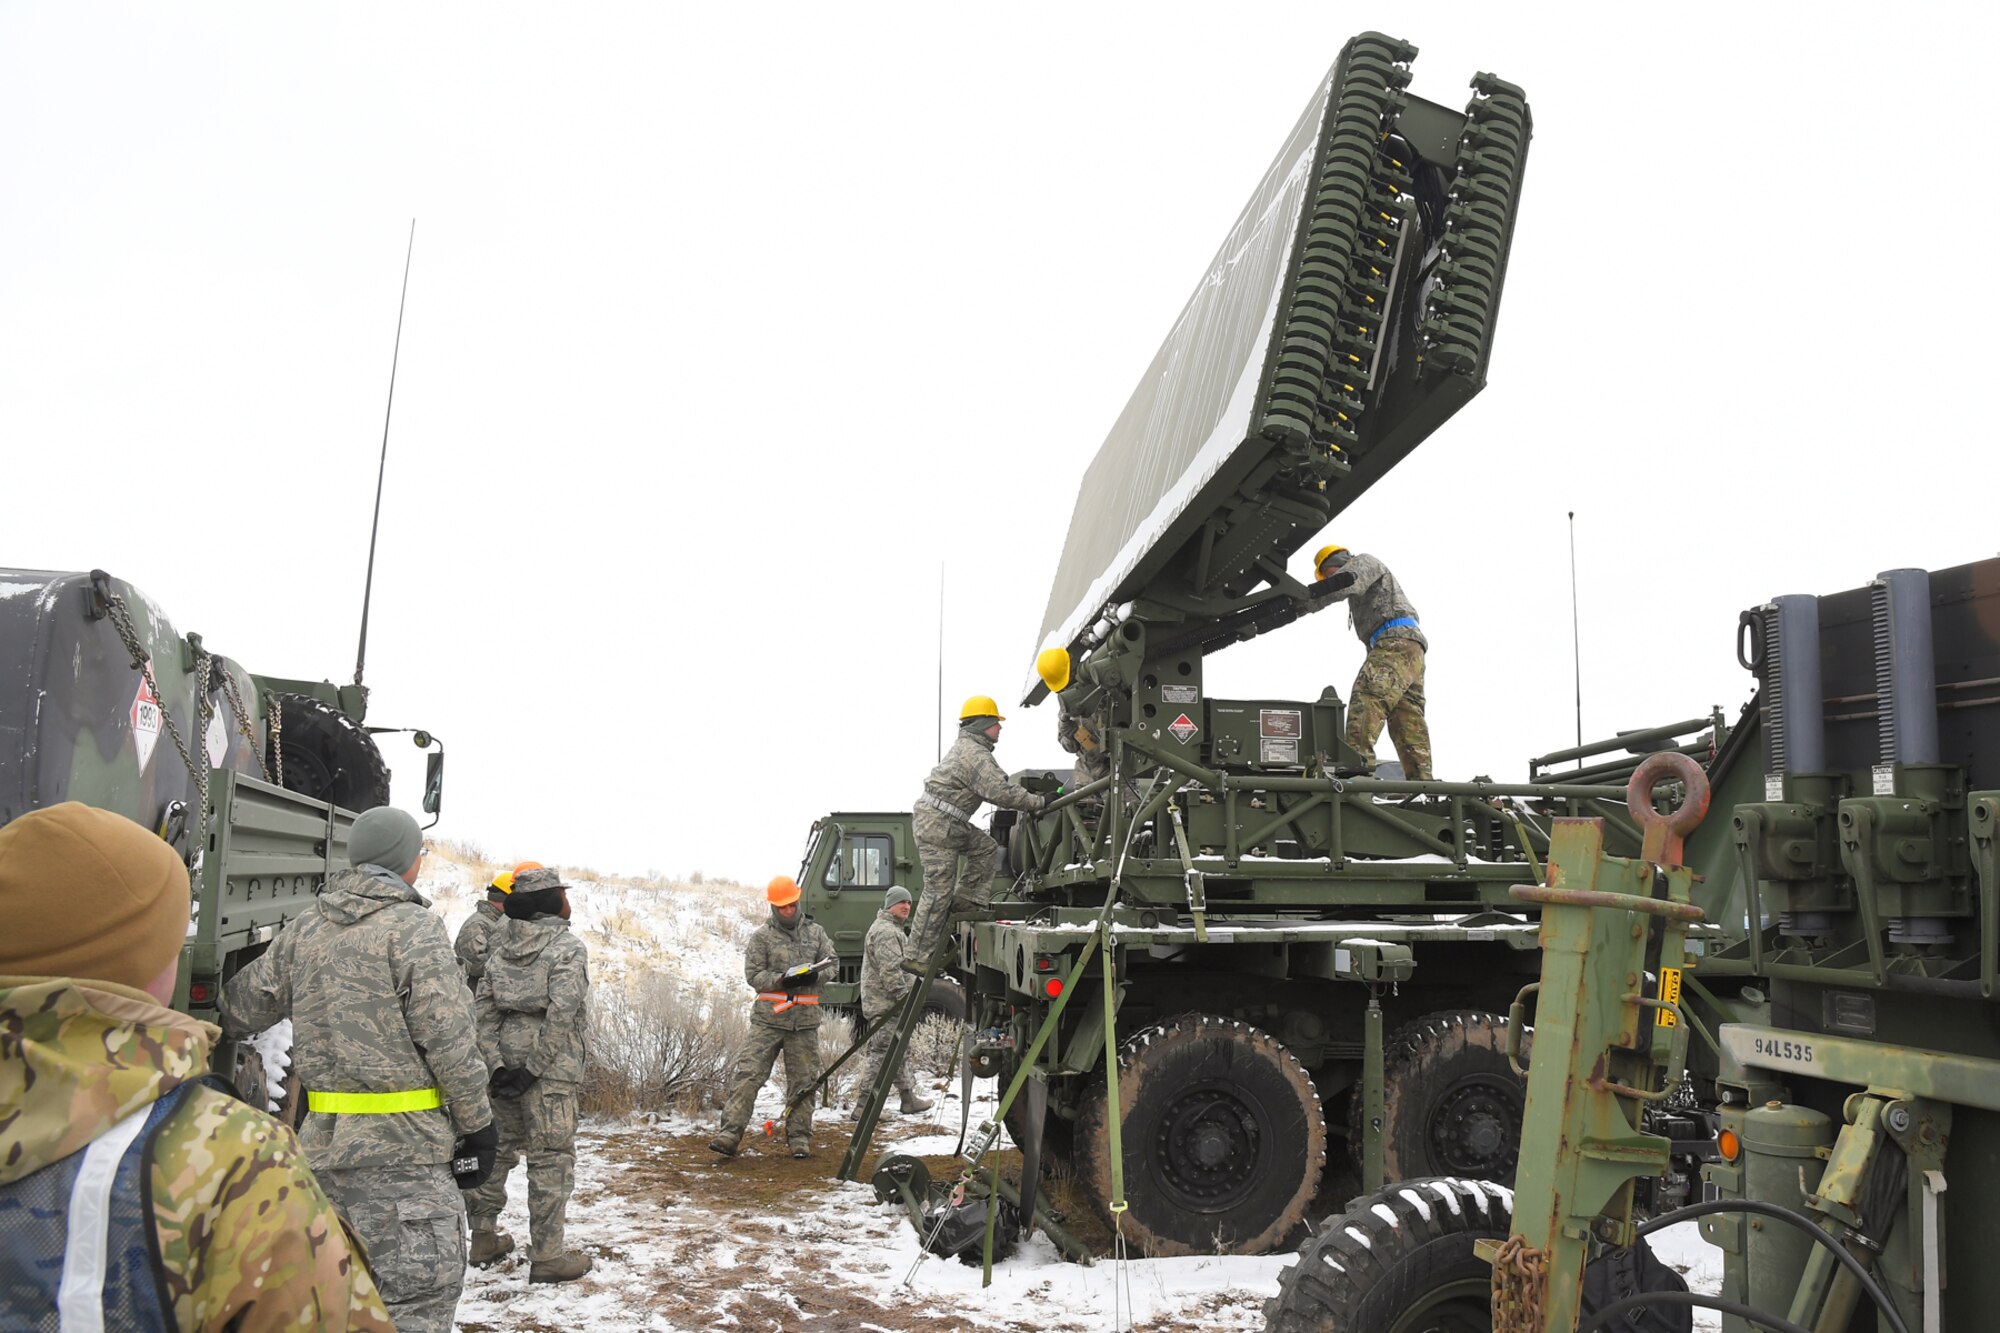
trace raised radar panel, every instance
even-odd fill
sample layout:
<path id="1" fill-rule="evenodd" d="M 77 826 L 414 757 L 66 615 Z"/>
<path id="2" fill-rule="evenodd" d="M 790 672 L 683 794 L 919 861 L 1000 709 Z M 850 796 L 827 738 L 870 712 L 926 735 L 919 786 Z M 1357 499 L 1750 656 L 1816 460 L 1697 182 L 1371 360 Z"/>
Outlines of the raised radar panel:
<path id="1" fill-rule="evenodd" d="M 1407 94 L 1414 45 L 1369 32 L 1351 39 L 1318 87 L 1222 244 L 1084 476 L 1045 614 L 1040 644 L 1087 658 L 1115 632 L 1129 640 L 1120 657 L 1199 656 L 1291 620 L 1321 603 L 1285 569 L 1288 558 L 1484 386 L 1531 131 L 1530 111 L 1521 89 L 1483 72 L 1472 79 L 1473 96 L 1463 113 Z M 1025 701 L 1038 701 L 1046 687 L 1031 677 Z"/>

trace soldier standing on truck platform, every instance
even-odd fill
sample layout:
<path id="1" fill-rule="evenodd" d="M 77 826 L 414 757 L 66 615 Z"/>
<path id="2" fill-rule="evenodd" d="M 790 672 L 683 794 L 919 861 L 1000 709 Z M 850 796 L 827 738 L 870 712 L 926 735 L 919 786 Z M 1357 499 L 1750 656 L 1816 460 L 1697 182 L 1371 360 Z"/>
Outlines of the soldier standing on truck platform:
<path id="1" fill-rule="evenodd" d="M 472 1231 L 470 1262 L 485 1268 L 513 1250 L 513 1239 L 496 1230 L 506 1199 L 508 1174 L 526 1156 L 530 1222 L 529 1283 L 557 1283 L 579 1279 L 593 1267 L 589 1256 L 565 1248 L 566 1205 L 573 1191 L 578 1095 L 584 1072 L 589 990 L 587 945 L 570 930 L 567 888 L 556 871 L 535 866 L 512 875 L 504 922 L 493 932 L 475 1005 L 481 1051 L 493 1073 L 489 1084 L 500 1142 L 493 1175 L 466 1196 Z"/>
<path id="2" fill-rule="evenodd" d="M 951 912 L 965 902 L 985 903 L 997 865 L 998 846 L 990 836 L 970 822 L 982 802 L 1033 813 L 1048 805 L 1048 798 L 1012 783 L 992 756 L 1004 720 L 991 696 L 972 696 L 962 705 L 958 738 L 929 775 L 913 811 L 913 830 L 922 863 L 924 887 L 911 928 L 909 951 L 901 965 L 906 972 L 924 976 L 948 932 Z"/>
<path id="3" fill-rule="evenodd" d="M 1109 776 L 1111 765 L 1104 718 L 1098 713 L 1087 711 L 1073 712 L 1063 693 L 1070 685 L 1071 665 L 1068 650 L 1061 648 L 1048 648 L 1037 656 L 1036 671 L 1058 703 L 1058 744 L 1076 758 L 1070 786 L 1075 789 Z"/>
<path id="4" fill-rule="evenodd" d="M 465 1207 L 460 1191 L 482 1183 L 492 1168 L 498 1140 L 487 1092 L 488 1070 L 476 1046 L 472 1002 L 443 925 L 414 887 L 423 859 L 421 831 L 408 813 L 382 806 L 360 815 L 348 835 L 350 869 L 332 875 L 314 904 L 286 926 L 266 952 L 230 980 L 220 1000 L 225 1030 L 240 1038 L 290 1017 L 294 1026 L 293 1072 L 304 1087 L 308 1115 L 300 1134 L 319 1182 L 365 1244 L 396 1327 L 402 1333 L 449 1333 L 465 1275 Z"/>
<path id="5" fill-rule="evenodd" d="M 9 923 L 0 943 L 0 1026 L 9 1034 L 0 1073 L 0 1115 L 8 1148 L 0 1168 L 0 1327 L 162 1328 L 183 1331 L 305 1329 L 391 1333 L 389 1315 L 356 1242 L 317 1183 L 290 1128 L 201 1080 L 218 1033 L 213 1026 L 171 1009 L 190 911 L 189 871 L 168 844 L 123 816 L 71 802 L 28 812 L 0 829 L 0 907 Z"/>
<path id="6" fill-rule="evenodd" d="M 1374 768 L 1374 746 L 1385 725 L 1407 778 L 1426 781 L 1433 777 L 1430 738 L 1425 717 L 1424 681 L 1427 647 L 1414 607 L 1394 576 L 1379 559 L 1335 544 L 1322 547 L 1315 557 L 1316 580 L 1332 582 L 1331 600 L 1350 600 L 1350 624 L 1369 651 L 1355 681 L 1348 704 L 1347 743 L 1360 754 L 1368 771 Z"/>
<path id="7" fill-rule="evenodd" d="M 912 897 L 907 889 L 893 885 L 884 896 L 884 905 L 865 937 L 860 983 L 860 1001 L 864 1020 L 880 1023 L 866 1046 L 861 1088 L 873 1089 L 898 1033 L 890 1018 L 898 1012 L 917 980 L 900 967 L 907 948 Z M 916 1090 L 905 1063 L 896 1070 L 896 1086 L 900 1094 L 900 1112 L 915 1115 L 931 1109 L 933 1104 Z"/>
<path id="8" fill-rule="evenodd" d="M 727 1158 L 736 1155 L 756 1098 L 781 1050 L 784 1057 L 786 1095 L 793 1101 L 786 1122 L 787 1141 L 794 1159 L 809 1157 L 814 1099 L 801 1094 L 818 1078 L 819 970 L 833 964 L 836 953 L 831 937 L 798 906 L 802 891 L 791 878 L 779 875 L 766 886 L 771 918 L 754 933 L 746 945 L 745 977 L 757 995 L 752 1007 L 750 1030 L 735 1063 L 718 1133 L 708 1147 Z"/>
<path id="9" fill-rule="evenodd" d="M 506 871 L 499 872 L 488 887 L 485 899 L 462 924 L 454 943 L 454 952 L 470 986 L 475 987 L 484 970 L 484 961 L 492 938 L 505 918 L 505 906 L 514 878 L 525 871 L 543 869 L 540 862 L 524 861 Z"/>

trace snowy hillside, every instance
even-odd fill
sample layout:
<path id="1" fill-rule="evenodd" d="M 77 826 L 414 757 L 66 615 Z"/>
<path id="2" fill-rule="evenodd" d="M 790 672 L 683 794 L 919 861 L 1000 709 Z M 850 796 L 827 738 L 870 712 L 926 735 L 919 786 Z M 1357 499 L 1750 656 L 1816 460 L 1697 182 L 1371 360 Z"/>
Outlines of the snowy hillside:
<path id="1" fill-rule="evenodd" d="M 457 1317 L 466 1333 L 746 1330 L 1074 1330 L 1263 1329 L 1262 1307 L 1292 1257 L 1133 1259 L 1125 1269 L 1125 1320 L 1114 1324 L 1115 1264 L 1080 1267 L 1061 1261 L 1042 1236 L 995 1268 L 993 1287 L 981 1290 L 979 1270 L 923 1254 L 901 1210 L 876 1203 L 871 1186 L 831 1179 L 848 1139 L 850 1086 L 816 1116 L 813 1159 L 795 1161 L 756 1129 L 783 1107 L 782 1079 L 776 1076 L 760 1097 L 742 1154 L 728 1162 L 707 1150 L 728 1059 L 750 999 L 741 977 L 741 944 L 765 915 L 761 891 L 738 884 L 588 878 L 569 874 L 574 928 L 590 948 L 599 1038 L 616 1046 L 694 1028 L 665 1058 L 682 1058 L 702 1077 L 658 1103 L 639 1096 L 627 1114 L 591 1116 L 579 1136 L 576 1193 L 569 1209 L 568 1244 L 592 1254 L 597 1266 L 586 1279 L 562 1286 L 527 1286 L 525 1182 L 517 1170 L 502 1224 L 521 1248 L 495 1269 L 471 1271 Z M 934 1177 L 948 1172 L 961 1121 L 956 1081 L 937 1059 L 925 1081 L 937 1106 L 920 1118 L 886 1115 L 876 1147 L 928 1158 Z M 476 904 L 495 866 L 449 846 L 433 850 L 420 885 L 454 933 Z M 1719 1257 L 1687 1226 L 1660 1253 L 1708 1290 L 1719 1286 Z M 999 1089 L 991 1081 L 974 1084 L 973 1125 L 990 1116 Z M 1083 1209 L 1055 1187 L 1054 1198 L 1084 1231 Z M 844 1047 L 845 1024 L 830 1024 L 825 1049 Z"/>

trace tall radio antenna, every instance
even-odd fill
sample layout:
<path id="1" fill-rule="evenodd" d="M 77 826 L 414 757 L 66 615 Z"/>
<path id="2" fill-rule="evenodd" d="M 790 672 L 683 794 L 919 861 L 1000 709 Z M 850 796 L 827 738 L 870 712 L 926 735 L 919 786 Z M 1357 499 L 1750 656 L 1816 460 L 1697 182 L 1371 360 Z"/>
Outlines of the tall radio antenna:
<path id="1" fill-rule="evenodd" d="M 1575 684 L 1576 726 L 1576 744 L 1580 749 L 1583 744 L 1581 717 L 1580 630 L 1580 615 L 1577 588 L 1577 574 L 1574 526 L 1574 511 L 1568 511 L 1569 537 L 1572 580 L 1573 636 L 1573 664 Z"/>
<path id="2" fill-rule="evenodd" d="M 407 298 L 407 285 L 413 251 L 415 219 L 413 217 L 408 241 L 392 361 L 383 437 L 378 465 L 378 480 L 372 525 L 354 684 L 359 687 L 363 681 L 369 612 L 372 595 L 372 576 L 375 560 L 381 499 L 386 468 L 386 456 L 397 366 L 400 352 L 400 338 Z"/>

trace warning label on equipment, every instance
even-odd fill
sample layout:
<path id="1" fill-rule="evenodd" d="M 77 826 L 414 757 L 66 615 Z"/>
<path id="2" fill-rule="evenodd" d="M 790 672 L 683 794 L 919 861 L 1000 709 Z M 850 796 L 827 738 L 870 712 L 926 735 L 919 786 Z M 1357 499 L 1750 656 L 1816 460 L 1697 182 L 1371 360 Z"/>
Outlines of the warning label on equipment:
<path id="1" fill-rule="evenodd" d="M 1169 704 L 1190 705 L 1199 702 L 1199 687 L 1191 685 L 1166 685 L 1161 688 L 1162 701 Z"/>
<path id="2" fill-rule="evenodd" d="M 1682 969 L 1665 967 L 1661 969 L 1658 998 L 1663 1004 L 1677 1005 L 1680 999 L 1682 984 Z M 1656 1010 L 1656 1025 L 1663 1028 L 1670 1028 L 1679 1025 L 1675 1012 L 1665 1008 Z"/>
<path id="3" fill-rule="evenodd" d="M 147 676 L 142 673 L 138 690 L 130 711 L 131 727 L 141 773 L 147 769 L 162 725 L 162 713 L 159 699 L 151 687 Z"/>
<path id="4" fill-rule="evenodd" d="M 1184 744 L 1188 743 L 1198 731 L 1198 726 L 1183 712 L 1166 729 L 1178 740 Z"/>

